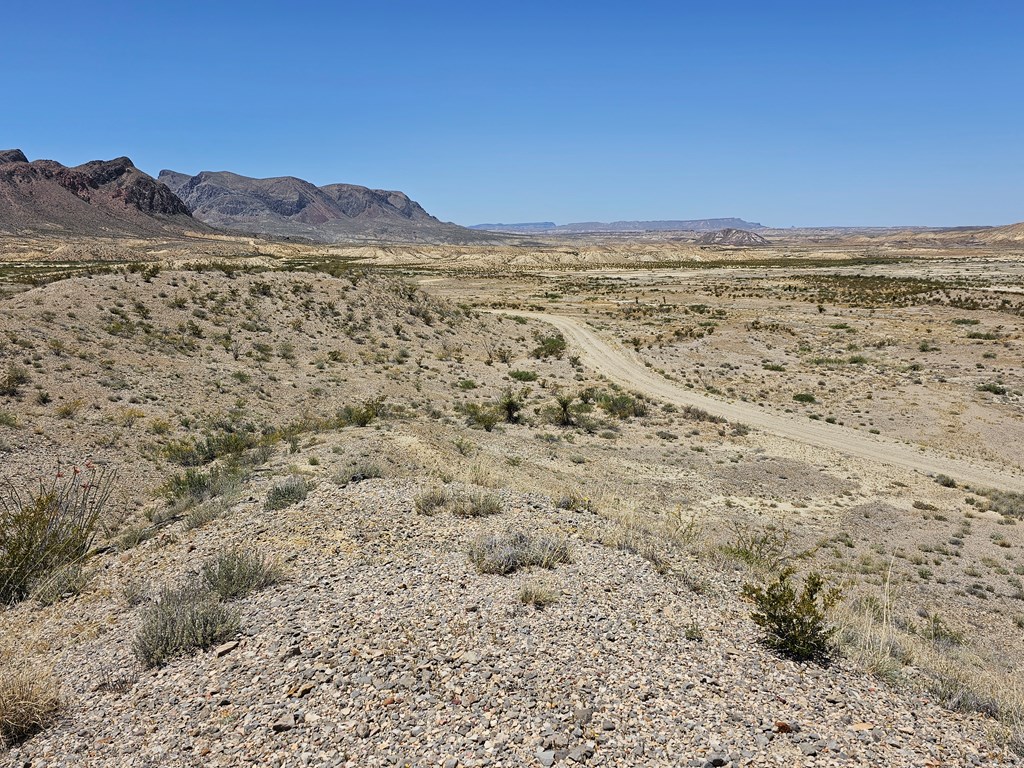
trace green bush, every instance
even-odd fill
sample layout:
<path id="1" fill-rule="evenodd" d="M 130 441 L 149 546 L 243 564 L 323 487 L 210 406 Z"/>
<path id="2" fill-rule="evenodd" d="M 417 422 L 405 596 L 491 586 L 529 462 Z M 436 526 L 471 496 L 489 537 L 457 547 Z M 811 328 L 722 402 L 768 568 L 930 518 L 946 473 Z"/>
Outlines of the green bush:
<path id="1" fill-rule="evenodd" d="M 763 587 L 748 584 L 743 587 L 742 594 L 755 603 L 755 609 L 750 618 L 764 631 L 764 641 L 767 646 L 793 660 L 826 663 L 834 656 L 835 648 L 832 638 L 836 630 L 827 623 L 826 611 L 838 601 L 841 592 L 836 588 L 826 590 L 822 576 L 816 572 L 809 573 L 805 579 L 802 590 L 798 593 L 792 579 L 794 572 L 792 568 L 784 568 L 776 578 Z"/>
<path id="2" fill-rule="evenodd" d="M 202 582 L 223 601 L 235 599 L 277 583 L 283 578 L 280 569 L 260 554 L 236 547 L 226 550 L 204 565 L 201 574 Z"/>
<path id="3" fill-rule="evenodd" d="M 797 402 L 806 403 L 817 403 L 816 397 L 810 393 L 797 393 L 793 395 L 793 400 Z"/>
<path id="4" fill-rule="evenodd" d="M 538 376 L 537 372 L 524 370 L 511 370 L 508 375 L 513 379 L 522 382 L 532 382 L 537 380 Z"/>
<path id="5" fill-rule="evenodd" d="M 499 411 L 504 417 L 506 422 L 511 423 L 518 423 L 521 412 L 525 404 L 525 400 L 528 393 L 527 389 L 518 390 L 508 387 L 503 391 L 498 400 L 497 407 Z"/>
<path id="6" fill-rule="evenodd" d="M 612 394 L 602 393 L 596 398 L 597 405 L 611 415 L 621 419 L 628 419 L 632 417 L 641 417 L 648 415 L 648 405 L 643 399 L 626 393 L 616 393 Z"/>
<path id="7" fill-rule="evenodd" d="M 215 594 L 198 581 L 191 581 L 179 588 L 164 587 L 155 601 L 143 610 L 141 625 L 134 639 L 134 652 L 141 664 L 148 668 L 162 665 L 172 658 L 187 652 L 209 648 L 233 637 L 239 629 L 239 619 L 237 613 L 220 602 Z"/>
<path id="8" fill-rule="evenodd" d="M 35 490 L 24 492 L 9 483 L 0 490 L 0 604 L 10 604 L 25 598 L 38 582 L 64 567 L 82 560 L 91 547 L 112 489 L 113 473 L 89 465 L 83 471 L 77 468 L 57 473 L 47 486 L 42 484 Z"/>
<path id="9" fill-rule="evenodd" d="M 567 343 L 565 339 L 561 334 L 557 332 L 548 336 L 541 335 L 535 336 L 538 346 L 532 350 L 531 355 L 536 358 L 543 358 L 552 357 L 561 358 L 567 349 Z"/>

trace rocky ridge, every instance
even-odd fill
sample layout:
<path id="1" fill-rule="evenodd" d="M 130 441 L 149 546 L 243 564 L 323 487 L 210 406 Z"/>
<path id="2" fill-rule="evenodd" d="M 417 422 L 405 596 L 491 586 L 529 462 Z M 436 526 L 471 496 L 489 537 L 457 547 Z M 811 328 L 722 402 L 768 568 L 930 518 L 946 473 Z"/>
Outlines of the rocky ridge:
<path id="1" fill-rule="evenodd" d="M 0 231 L 12 234 L 37 231 L 86 235 L 149 235 L 207 229 L 192 218 L 186 205 L 167 186 L 137 169 L 128 157 L 120 157 L 108 161 L 96 160 L 71 168 L 52 160 L 37 160 L 30 162 L 21 150 L 0 151 Z"/>
<path id="2" fill-rule="evenodd" d="M 378 190 L 351 184 L 332 184 L 319 187 L 296 177 L 252 178 L 228 172 L 202 172 L 193 176 L 163 169 L 158 177 L 183 199 L 196 218 L 215 227 L 269 236 L 301 238 L 324 243 L 374 241 L 442 243 L 464 243 L 483 242 L 494 237 L 441 221 L 426 212 L 421 205 L 400 191 Z"/>

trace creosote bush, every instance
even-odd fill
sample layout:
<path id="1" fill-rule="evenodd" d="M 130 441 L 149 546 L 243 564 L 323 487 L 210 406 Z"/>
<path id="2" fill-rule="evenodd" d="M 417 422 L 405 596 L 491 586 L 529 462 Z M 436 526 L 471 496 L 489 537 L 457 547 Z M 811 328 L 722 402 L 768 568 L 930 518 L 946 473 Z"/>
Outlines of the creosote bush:
<path id="1" fill-rule="evenodd" d="M 786 567 L 764 587 L 746 583 L 742 591 L 743 596 L 753 601 L 756 607 L 750 618 L 764 631 L 764 641 L 767 646 L 792 660 L 828 663 L 836 652 L 832 637 L 836 628 L 829 626 L 825 612 L 837 603 L 841 595 L 838 588 L 826 589 L 823 577 L 816 572 L 808 573 L 799 594 L 793 582 L 794 569 Z"/>
<path id="2" fill-rule="evenodd" d="M 538 566 L 549 569 L 554 568 L 557 564 L 570 562 L 570 546 L 566 539 L 540 534 L 531 534 L 520 531 L 513 531 L 501 534 L 483 534 L 470 545 L 469 556 L 479 572 L 487 574 L 507 575 L 525 567 Z"/>

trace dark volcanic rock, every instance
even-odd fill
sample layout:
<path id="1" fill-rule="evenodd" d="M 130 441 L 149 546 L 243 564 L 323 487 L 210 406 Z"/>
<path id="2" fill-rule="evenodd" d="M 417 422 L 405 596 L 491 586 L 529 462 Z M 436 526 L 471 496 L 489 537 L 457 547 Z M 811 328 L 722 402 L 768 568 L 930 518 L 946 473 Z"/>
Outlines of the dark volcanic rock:
<path id="1" fill-rule="evenodd" d="M 278 237 L 299 237 L 321 242 L 371 241 L 469 243 L 495 239 L 489 235 L 439 221 L 402 192 L 371 189 L 351 184 L 332 184 L 319 187 L 296 177 L 252 178 L 228 172 L 202 172 L 194 176 L 163 169 L 158 178 L 185 201 L 195 218 L 216 227 Z"/>

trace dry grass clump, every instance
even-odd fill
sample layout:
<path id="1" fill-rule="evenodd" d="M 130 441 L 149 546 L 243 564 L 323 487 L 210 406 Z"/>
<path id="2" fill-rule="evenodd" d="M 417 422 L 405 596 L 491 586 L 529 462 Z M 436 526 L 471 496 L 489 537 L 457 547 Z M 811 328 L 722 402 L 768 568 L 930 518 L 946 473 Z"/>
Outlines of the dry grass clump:
<path id="1" fill-rule="evenodd" d="M 558 591 L 548 584 L 538 581 L 526 581 L 522 585 L 519 591 L 519 598 L 522 604 L 527 605 L 531 605 L 539 609 L 541 609 L 558 601 L 559 595 Z"/>
<path id="2" fill-rule="evenodd" d="M 1007 747 L 1024 757 L 1024 687 L 1019 680 L 993 669 L 992 664 L 979 657 L 957 633 L 951 630 L 935 615 L 920 623 L 900 612 L 889 576 L 883 582 L 880 593 L 861 591 L 852 595 L 831 613 L 838 628 L 837 639 L 842 652 L 864 668 L 894 684 L 927 691 L 948 708 L 964 712 L 978 712 L 993 717 L 1002 727 L 1000 737 Z"/>
<path id="3" fill-rule="evenodd" d="M 343 487 L 354 483 L 358 483 L 366 480 L 384 478 L 384 471 L 380 466 L 374 463 L 361 463 L 352 467 L 342 470 L 334 476 L 333 481 L 336 484 Z"/>
<path id="4" fill-rule="evenodd" d="M 0 745 L 8 746 L 18 743 L 44 727 L 51 722 L 62 705 L 57 684 L 50 671 L 37 664 L 11 656 L 0 657 Z"/>
<path id="5" fill-rule="evenodd" d="M 566 539 L 543 534 L 532 534 L 521 531 L 512 531 L 500 534 L 492 533 L 484 534 L 471 543 L 469 551 L 470 558 L 480 573 L 503 575 L 507 575 L 524 568 L 535 566 L 551 569 L 561 563 L 568 563 L 571 559 L 570 545 Z"/>
<path id="6" fill-rule="evenodd" d="M 489 516 L 499 514 L 502 508 L 500 499 L 496 494 L 480 493 L 472 493 L 452 500 L 451 505 L 452 513 L 457 517 L 468 518 Z"/>
<path id="7" fill-rule="evenodd" d="M 417 495 L 414 500 L 414 506 L 417 513 L 429 516 L 438 514 L 446 509 L 451 500 L 449 493 L 442 488 L 431 488 Z"/>

